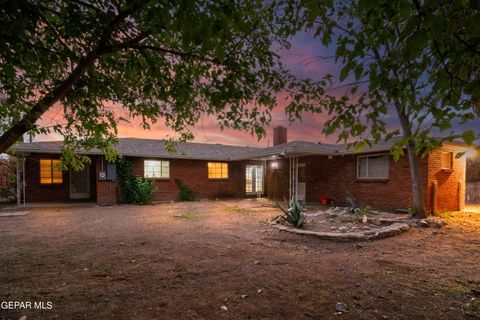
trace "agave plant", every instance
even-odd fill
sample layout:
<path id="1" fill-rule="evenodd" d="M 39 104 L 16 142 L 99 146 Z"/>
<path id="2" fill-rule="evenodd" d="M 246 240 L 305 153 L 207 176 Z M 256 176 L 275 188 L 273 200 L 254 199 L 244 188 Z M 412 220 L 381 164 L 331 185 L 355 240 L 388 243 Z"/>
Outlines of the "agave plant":
<path id="1" fill-rule="evenodd" d="M 295 227 L 298 228 L 302 227 L 306 217 L 306 215 L 303 208 L 298 201 L 293 196 L 289 203 L 285 199 L 285 208 L 276 202 L 276 205 L 283 211 L 284 215 L 277 216 L 274 220 L 281 219 L 289 223 Z"/>

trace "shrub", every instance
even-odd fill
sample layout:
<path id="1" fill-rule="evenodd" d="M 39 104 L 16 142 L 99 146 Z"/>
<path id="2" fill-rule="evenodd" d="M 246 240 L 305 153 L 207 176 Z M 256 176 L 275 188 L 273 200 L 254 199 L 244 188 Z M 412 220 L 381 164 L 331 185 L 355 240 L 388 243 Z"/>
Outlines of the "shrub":
<path id="1" fill-rule="evenodd" d="M 302 227 L 306 217 L 304 210 L 298 201 L 293 196 L 289 204 L 285 199 L 286 208 L 283 207 L 277 203 L 276 203 L 279 208 L 283 211 L 284 215 L 278 216 L 273 220 L 282 219 L 297 228 L 301 228 Z"/>
<path id="2" fill-rule="evenodd" d="M 124 199 L 124 203 L 143 204 L 148 204 L 152 203 L 153 194 L 156 190 L 153 180 L 147 179 L 140 177 L 136 177 L 132 172 L 132 162 L 127 159 L 121 159 L 118 163 L 119 174 L 120 178 L 120 188 L 122 192 Z"/>
<path id="3" fill-rule="evenodd" d="M 177 178 L 175 181 L 176 184 L 180 190 L 179 192 L 178 199 L 180 201 L 191 201 L 195 200 L 196 196 L 196 192 L 184 184 L 182 180 Z"/>

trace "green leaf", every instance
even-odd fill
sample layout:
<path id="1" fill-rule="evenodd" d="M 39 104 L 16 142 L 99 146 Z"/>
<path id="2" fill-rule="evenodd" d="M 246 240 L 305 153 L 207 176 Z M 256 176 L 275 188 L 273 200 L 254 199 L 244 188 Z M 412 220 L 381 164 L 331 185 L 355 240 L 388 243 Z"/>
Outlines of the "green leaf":
<path id="1" fill-rule="evenodd" d="M 406 57 L 411 58 L 419 55 L 419 51 L 422 49 L 426 46 L 428 41 L 428 37 L 427 32 L 423 29 L 420 30 L 416 32 L 406 40 Z"/>
<path id="2" fill-rule="evenodd" d="M 220 61 L 218 62 L 222 63 L 224 62 L 225 54 L 225 50 L 223 46 L 217 46 L 215 50 L 216 58 Z"/>
<path id="3" fill-rule="evenodd" d="M 473 130 L 468 130 L 464 132 L 463 131 L 462 137 L 465 143 L 470 146 L 472 145 L 476 137 L 476 135 Z"/>
<path id="4" fill-rule="evenodd" d="M 348 76 L 350 69 L 348 66 L 346 66 L 342 68 L 340 73 L 339 80 L 341 81 L 346 80 L 344 79 Z"/>

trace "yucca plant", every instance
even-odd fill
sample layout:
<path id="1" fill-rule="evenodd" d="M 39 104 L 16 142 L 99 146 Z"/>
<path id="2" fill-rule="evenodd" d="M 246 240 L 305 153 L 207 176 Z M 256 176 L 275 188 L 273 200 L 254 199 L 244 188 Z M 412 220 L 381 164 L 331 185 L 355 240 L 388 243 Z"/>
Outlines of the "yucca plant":
<path id="1" fill-rule="evenodd" d="M 281 219 L 289 223 L 297 228 L 301 228 L 305 220 L 306 216 L 303 208 L 299 202 L 293 197 L 292 197 L 289 204 L 285 198 L 285 207 L 281 206 L 277 201 L 276 205 L 285 213 L 274 218 L 274 220 Z"/>

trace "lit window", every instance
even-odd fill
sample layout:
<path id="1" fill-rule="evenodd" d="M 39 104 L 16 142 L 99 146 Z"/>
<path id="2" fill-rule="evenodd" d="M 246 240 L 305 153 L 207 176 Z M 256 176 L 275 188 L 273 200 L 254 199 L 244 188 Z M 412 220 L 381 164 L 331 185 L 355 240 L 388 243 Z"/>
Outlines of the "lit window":
<path id="1" fill-rule="evenodd" d="M 362 156 L 357 158 L 357 178 L 366 179 L 384 179 L 388 178 L 389 174 L 389 155 L 375 155 L 373 156 Z"/>
<path id="2" fill-rule="evenodd" d="M 451 170 L 453 167 L 453 152 L 442 151 L 441 154 L 441 167 L 442 169 Z"/>
<path id="3" fill-rule="evenodd" d="M 145 160 L 144 163 L 144 177 L 147 178 L 162 178 L 166 179 L 170 177 L 169 162 L 170 161 L 150 160 Z"/>
<path id="4" fill-rule="evenodd" d="M 208 165 L 208 178 L 211 179 L 228 179 L 228 163 L 213 162 L 209 162 Z"/>
<path id="5" fill-rule="evenodd" d="M 61 160 L 45 159 L 40 159 L 40 184 L 59 184 L 63 183 L 63 176 L 61 168 Z"/>

